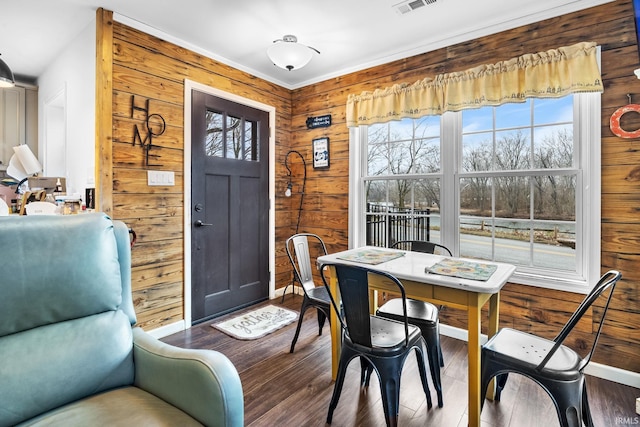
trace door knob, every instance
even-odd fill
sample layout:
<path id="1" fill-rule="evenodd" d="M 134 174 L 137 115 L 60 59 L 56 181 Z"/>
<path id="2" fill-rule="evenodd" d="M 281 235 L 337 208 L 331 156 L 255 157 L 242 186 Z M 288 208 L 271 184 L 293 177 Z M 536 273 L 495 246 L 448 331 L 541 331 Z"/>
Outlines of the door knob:
<path id="1" fill-rule="evenodd" d="M 196 220 L 194 224 L 196 227 L 213 226 L 213 224 L 205 223 L 201 220 Z"/>

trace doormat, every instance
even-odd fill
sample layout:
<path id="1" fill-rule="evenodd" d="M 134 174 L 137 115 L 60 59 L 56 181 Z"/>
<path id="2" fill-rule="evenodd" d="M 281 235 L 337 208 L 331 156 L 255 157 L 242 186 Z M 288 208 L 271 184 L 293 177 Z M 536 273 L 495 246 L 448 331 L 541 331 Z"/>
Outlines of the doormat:
<path id="1" fill-rule="evenodd" d="M 262 337 L 295 321 L 298 317 L 298 313 L 287 309 L 271 305 L 254 310 L 230 319 L 211 325 L 213 327 L 237 339 L 246 340 L 252 340 Z"/>

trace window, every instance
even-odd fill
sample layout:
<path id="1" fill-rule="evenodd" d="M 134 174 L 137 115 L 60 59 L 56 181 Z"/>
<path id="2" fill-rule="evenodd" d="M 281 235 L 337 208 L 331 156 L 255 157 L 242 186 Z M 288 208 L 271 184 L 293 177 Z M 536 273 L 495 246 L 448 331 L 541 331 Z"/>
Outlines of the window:
<path id="1" fill-rule="evenodd" d="M 376 246 L 389 246 L 399 240 L 414 239 L 439 241 L 439 219 L 441 184 L 441 129 L 439 116 L 428 116 L 418 119 L 406 119 L 367 127 L 367 162 L 366 174 L 363 180 L 365 196 L 366 226 L 365 234 L 366 244 Z"/>
<path id="2" fill-rule="evenodd" d="M 229 116 L 223 113 L 207 110 L 205 119 L 206 125 L 206 139 L 205 148 L 207 156 L 253 161 L 257 161 L 259 158 L 257 139 L 257 123 L 240 117 Z"/>
<path id="3" fill-rule="evenodd" d="M 372 125 L 352 129 L 352 153 L 351 188 L 355 188 L 351 201 L 351 245 L 388 246 L 401 239 L 424 239 L 444 244 L 461 257 L 491 260 L 516 264 L 517 270 L 512 281 L 559 289 L 587 292 L 587 284 L 596 280 L 600 272 L 600 93 L 583 93 L 556 99 L 529 99 L 523 103 L 516 103 Z"/>

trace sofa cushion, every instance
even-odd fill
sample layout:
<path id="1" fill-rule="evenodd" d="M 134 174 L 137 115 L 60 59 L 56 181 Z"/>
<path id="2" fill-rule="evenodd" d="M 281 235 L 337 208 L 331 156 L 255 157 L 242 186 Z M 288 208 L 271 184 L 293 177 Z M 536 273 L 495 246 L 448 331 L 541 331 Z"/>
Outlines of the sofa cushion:
<path id="1" fill-rule="evenodd" d="M 34 427 L 39 426 L 58 427 L 117 426 L 162 426 L 171 427 L 178 426 L 185 427 L 202 425 L 190 416 L 152 394 L 135 387 L 125 387 L 89 397 L 85 399 L 65 406 L 19 425 L 21 427 Z"/>
<path id="2" fill-rule="evenodd" d="M 122 311 L 118 310 L 44 326 L 0 338 L 0 426 L 13 425 L 63 405 L 109 389 L 133 384 L 134 377 L 132 332 L 129 319 Z"/>
<path id="3" fill-rule="evenodd" d="M 1 222 L 0 247 L 8 249 L 11 256 L 0 257 L 0 269 L 3 273 L 0 303 L 0 337 L 44 325 L 118 309 L 122 302 L 122 286 L 117 246 L 112 222 L 104 213 L 67 216 L 41 216 L 25 217 L 17 216 L 3 217 Z"/>

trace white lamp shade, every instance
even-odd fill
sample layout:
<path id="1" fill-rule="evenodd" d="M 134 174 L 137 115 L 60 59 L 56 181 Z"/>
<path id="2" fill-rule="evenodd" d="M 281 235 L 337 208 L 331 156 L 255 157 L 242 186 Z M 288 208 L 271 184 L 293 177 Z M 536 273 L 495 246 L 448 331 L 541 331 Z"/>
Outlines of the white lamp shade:
<path id="1" fill-rule="evenodd" d="M 270 46 L 267 51 L 267 54 L 271 61 L 277 66 L 284 69 L 291 70 L 301 68 L 307 64 L 312 58 L 312 50 L 307 46 L 295 42 L 279 41 Z"/>
<path id="2" fill-rule="evenodd" d="M 12 148 L 14 149 L 14 154 L 11 158 L 7 170 L 8 175 L 18 180 L 22 180 L 26 178 L 42 171 L 42 166 L 27 144 L 23 144 Z"/>

